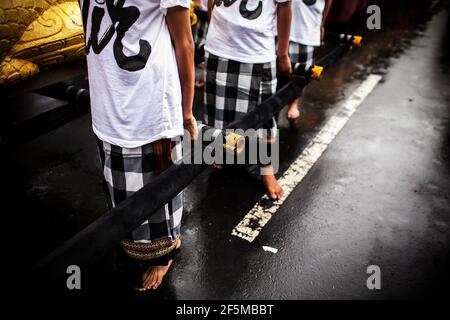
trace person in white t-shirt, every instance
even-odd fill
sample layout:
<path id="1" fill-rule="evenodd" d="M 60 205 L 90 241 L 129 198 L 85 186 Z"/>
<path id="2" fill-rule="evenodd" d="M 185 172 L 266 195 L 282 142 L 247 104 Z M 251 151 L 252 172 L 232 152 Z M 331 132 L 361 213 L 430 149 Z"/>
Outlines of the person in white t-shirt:
<path id="1" fill-rule="evenodd" d="M 289 48 L 289 52 L 290 58 L 293 63 L 300 63 L 303 68 L 307 71 L 314 63 L 314 55 L 315 47 L 320 46 L 323 38 L 325 22 L 332 4 L 332 0 L 292 0 L 292 11 L 293 15 Z M 300 117 L 299 106 L 299 101 L 297 98 L 290 106 L 288 110 L 288 119 L 296 119 Z M 301 94 L 303 96 L 303 89 Z"/>
<path id="2" fill-rule="evenodd" d="M 206 54 L 205 105 L 205 121 L 208 125 L 218 128 L 223 128 L 234 121 L 241 119 L 245 114 L 255 108 L 275 93 L 277 81 L 276 74 L 291 74 L 291 65 L 288 54 L 289 36 L 291 24 L 291 0 L 209 0 L 208 7 L 210 22 L 205 48 Z M 271 199 L 276 200 L 283 196 L 283 192 L 274 175 L 272 165 L 264 167 L 263 182 Z M 273 142 L 277 131 L 275 119 L 271 119 L 260 132 L 269 143 Z M 275 45 L 275 30 L 278 30 L 278 49 Z"/>
<path id="3" fill-rule="evenodd" d="M 85 34 L 93 130 L 98 139 L 98 145 L 110 207 L 116 206 L 151 181 L 175 161 L 171 156 L 173 147 L 180 154 L 180 140 L 186 128 L 195 139 L 197 133 L 196 122 L 192 114 L 194 83 L 193 43 L 190 21 L 190 0 L 80 0 Z M 140 270 L 136 280 L 136 289 L 142 291 L 158 288 L 172 263 L 174 251 L 181 243 L 179 238 L 183 206 L 181 193 L 155 213 L 139 227 L 120 243 L 123 251 Z"/>

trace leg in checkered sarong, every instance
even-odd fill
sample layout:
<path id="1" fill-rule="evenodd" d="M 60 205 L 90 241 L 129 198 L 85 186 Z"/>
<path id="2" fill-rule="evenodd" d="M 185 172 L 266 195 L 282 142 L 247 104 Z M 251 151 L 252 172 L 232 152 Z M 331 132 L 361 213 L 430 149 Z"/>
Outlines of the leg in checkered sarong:
<path id="1" fill-rule="evenodd" d="M 314 62 L 314 46 L 305 45 L 291 41 L 289 45 L 289 55 L 292 63 L 300 63 L 301 68 L 305 69 L 305 73 L 313 66 Z M 288 112 L 288 119 L 295 119 L 300 116 L 299 107 L 299 99 L 296 99 L 290 106 Z M 301 89 L 300 96 L 301 98 L 304 93 L 304 89 Z"/>
<path id="2" fill-rule="evenodd" d="M 112 145 L 106 142 L 98 140 L 98 147 L 102 163 L 104 179 L 107 191 L 107 197 L 111 206 L 115 207 L 151 181 L 172 164 L 171 151 L 175 147 L 177 152 L 173 152 L 179 157 L 181 154 L 181 143 L 166 139 L 135 148 L 124 148 Z M 176 239 L 179 237 L 183 207 L 183 201 L 182 192 L 153 214 L 149 212 L 149 218 L 129 235 L 129 239 L 122 240 L 121 245 L 129 257 L 140 261 L 159 259 L 160 263 L 175 247 Z"/>
<path id="3" fill-rule="evenodd" d="M 216 128 L 223 128 L 234 121 L 239 120 L 246 114 L 256 108 L 264 101 L 269 98 L 275 93 L 277 84 L 276 75 L 276 66 L 275 62 L 258 64 L 242 63 L 222 58 L 206 52 L 206 54 L 205 105 L 204 119 L 207 124 Z M 278 183 L 274 175 L 272 164 L 265 164 L 259 168 L 262 179 L 270 197 L 275 200 L 280 199 L 284 192 Z M 275 118 L 273 118 L 262 126 L 264 127 L 257 131 L 260 141 L 264 141 L 270 144 L 275 141 L 277 129 Z"/>
<path id="4" fill-rule="evenodd" d="M 208 29 L 208 21 L 199 19 L 197 23 L 197 24 L 192 27 L 193 37 L 194 41 L 197 46 L 199 46 L 205 43 Z"/>
<path id="5" fill-rule="evenodd" d="M 289 55 L 292 63 L 300 63 L 300 64 L 305 71 L 308 71 L 311 66 L 313 66 L 314 62 L 314 53 L 315 47 L 313 46 L 303 45 L 299 43 L 293 42 L 291 41 L 289 45 Z"/>
<path id="6" fill-rule="evenodd" d="M 216 128 L 222 129 L 229 124 L 241 118 L 275 93 L 277 81 L 276 78 L 276 66 L 275 62 L 258 64 L 242 63 L 235 61 L 222 58 L 207 52 L 206 57 L 205 96 L 205 108 L 204 119 L 205 123 Z M 259 135 L 271 141 L 275 136 L 277 127 L 275 119 L 273 119 L 264 125 L 263 129 L 258 131 Z"/>

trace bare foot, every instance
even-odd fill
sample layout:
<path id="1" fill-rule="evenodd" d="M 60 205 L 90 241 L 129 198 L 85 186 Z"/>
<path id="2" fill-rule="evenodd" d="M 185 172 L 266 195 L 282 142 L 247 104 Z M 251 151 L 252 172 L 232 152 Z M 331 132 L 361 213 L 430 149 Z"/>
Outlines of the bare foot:
<path id="1" fill-rule="evenodd" d="M 292 120 L 296 119 L 300 117 L 300 113 L 297 107 L 293 107 L 295 108 L 290 108 L 288 112 L 288 119 L 292 119 Z"/>
<path id="2" fill-rule="evenodd" d="M 136 288 L 136 290 L 140 292 L 144 292 L 151 289 L 156 290 L 161 284 L 164 277 L 169 270 L 174 260 L 170 260 L 167 266 L 153 266 L 149 267 L 142 277 L 143 284 L 142 288 Z M 177 242 L 176 249 L 179 249 L 181 245 L 181 239 L 178 237 Z"/>
<path id="3" fill-rule="evenodd" d="M 296 119 L 300 117 L 299 106 L 299 102 L 297 98 L 296 100 L 292 102 L 292 103 L 289 107 L 288 112 L 288 116 L 287 114 L 288 119 Z"/>
<path id="4" fill-rule="evenodd" d="M 274 175 L 270 175 L 263 175 L 263 182 L 267 190 L 267 192 L 269 196 L 272 200 L 279 200 L 283 197 L 284 193 L 283 189 L 282 188 L 279 184 Z"/>

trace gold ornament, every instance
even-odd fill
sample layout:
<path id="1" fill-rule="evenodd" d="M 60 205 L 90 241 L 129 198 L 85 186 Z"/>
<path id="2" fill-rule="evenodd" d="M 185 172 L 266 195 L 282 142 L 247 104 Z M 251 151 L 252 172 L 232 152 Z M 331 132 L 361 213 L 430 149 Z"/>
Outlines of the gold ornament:
<path id="1" fill-rule="evenodd" d="M 0 0 L 0 86 L 6 86 L 15 84 L 28 78 L 42 70 L 52 67 L 58 64 L 85 57 L 83 29 L 80 9 L 77 1 L 73 0 Z"/>

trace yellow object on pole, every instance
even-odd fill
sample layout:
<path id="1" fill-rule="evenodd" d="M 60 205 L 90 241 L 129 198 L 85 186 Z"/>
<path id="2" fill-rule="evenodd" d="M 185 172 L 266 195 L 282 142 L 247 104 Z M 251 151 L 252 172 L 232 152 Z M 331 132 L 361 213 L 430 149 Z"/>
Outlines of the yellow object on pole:
<path id="1" fill-rule="evenodd" d="M 363 38 L 362 36 L 354 36 L 353 39 L 353 45 L 358 46 L 356 47 L 360 47 L 362 46 L 362 42 Z"/>
<path id="2" fill-rule="evenodd" d="M 197 24 L 198 20 L 198 18 L 196 14 L 195 13 L 195 4 L 193 0 L 191 0 L 190 8 L 190 12 L 191 24 L 193 26 Z"/>
<path id="3" fill-rule="evenodd" d="M 224 149 L 233 153 L 238 154 L 242 152 L 244 150 L 245 146 L 245 137 L 242 136 L 232 132 L 227 132 L 225 135 L 225 142 L 223 145 Z"/>
<path id="4" fill-rule="evenodd" d="M 311 78 L 316 80 L 320 80 L 324 69 L 322 66 L 314 65 L 311 69 Z"/>

